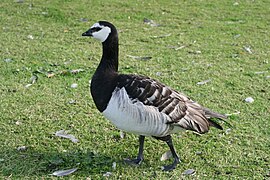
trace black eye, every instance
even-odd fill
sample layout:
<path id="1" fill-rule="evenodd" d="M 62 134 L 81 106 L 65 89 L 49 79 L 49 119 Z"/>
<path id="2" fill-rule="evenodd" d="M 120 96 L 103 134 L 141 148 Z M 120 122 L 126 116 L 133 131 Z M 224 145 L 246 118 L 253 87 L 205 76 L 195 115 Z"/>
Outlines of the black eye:
<path id="1" fill-rule="evenodd" d="M 94 27 L 93 26 L 92 31 L 96 32 L 102 29 L 103 28 L 98 27 Z"/>

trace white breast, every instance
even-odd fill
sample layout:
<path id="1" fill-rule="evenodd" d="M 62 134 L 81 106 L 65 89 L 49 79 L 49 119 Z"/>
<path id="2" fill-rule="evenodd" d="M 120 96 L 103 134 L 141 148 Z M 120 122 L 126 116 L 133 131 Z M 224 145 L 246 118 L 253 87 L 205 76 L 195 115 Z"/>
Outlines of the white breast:
<path id="1" fill-rule="evenodd" d="M 158 111 L 158 109 L 152 106 L 147 106 L 142 103 L 138 101 L 132 102 L 124 88 L 117 88 L 113 93 L 108 105 L 106 109 L 102 112 L 104 116 L 112 122 L 116 126 L 120 129 L 137 134 L 141 135 L 150 136 L 159 136 L 159 137 L 167 135 L 173 130 L 174 126 L 166 124 L 166 122 L 170 121 L 170 117 L 165 114 Z"/>

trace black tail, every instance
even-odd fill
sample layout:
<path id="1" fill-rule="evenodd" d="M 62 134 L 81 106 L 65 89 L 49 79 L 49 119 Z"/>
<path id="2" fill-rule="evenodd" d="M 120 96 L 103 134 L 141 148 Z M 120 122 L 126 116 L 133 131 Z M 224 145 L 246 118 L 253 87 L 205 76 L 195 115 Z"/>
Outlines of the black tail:
<path id="1" fill-rule="evenodd" d="M 210 126 L 216 127 L 217 128 L 223 130 L 222 126 L 219 125 L 219 124 L 212 120 L 212 118 L 216 118 L 221 120 L 225 122 L 227 121 L 223 120 L 227 118 L 227 116 L 219 113 L 214 112 L 207 108 L 204 108 L 204 110 L 206 117 L 207 117 L 210 124 Z"/>
<path id="2" fill-rule="evenodd" d="M 210 124 L 210 126 L 212 126 L 221 130 L 223 130 L 223 127 L 221 126 L 217 123 L 210 119 L 208 119 L 208 120 Z"/>

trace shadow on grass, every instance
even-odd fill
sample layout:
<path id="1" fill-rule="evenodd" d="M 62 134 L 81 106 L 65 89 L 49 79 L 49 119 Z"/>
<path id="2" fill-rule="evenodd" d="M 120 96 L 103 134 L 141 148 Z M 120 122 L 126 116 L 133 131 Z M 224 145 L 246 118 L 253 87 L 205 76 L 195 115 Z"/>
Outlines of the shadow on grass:
<path id="1" fill-rule="evenodd" d="M 87 150 L 75 149 L 71 152 L 61 152 L 53 151 L 55 152 L 42 151 L 38 152 L 32 148 L 27 148 L 29 149 L 19 151 L 15 149 L 16 150 L 5 150 L 7 151 L 0 150 L 0 174 L 6 177 L 10 176 L 15 177 L 19 177 L 29 176 L 27 177 L 36 176 L 44 176 L 49 175 L 58 170 L 64 170 L 74 168 L 78 168 L 77 173 L 81 176 L 86 176 L 98 174 L 102 174 L 108 171 L 112 171 L 112 164 L 115 160 L 105 154 L 96 153 L 92 150 Z"/>

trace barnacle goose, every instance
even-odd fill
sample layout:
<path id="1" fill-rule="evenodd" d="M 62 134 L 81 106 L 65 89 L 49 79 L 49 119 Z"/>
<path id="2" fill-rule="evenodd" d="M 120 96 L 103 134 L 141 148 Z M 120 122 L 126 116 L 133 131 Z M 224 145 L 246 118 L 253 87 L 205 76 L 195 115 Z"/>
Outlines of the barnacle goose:
<path id="1" fill-rule="evenodd" d="M 225 119 L 226 116 L 212 111 L 198 104 L 185 95 L 170 88 L 155 80 L 145 76 L 129 74 L 118 74 L 118 53 L 119 51 L 117 30 L 113 24 L 105 21 L 99 21 L 92 26 L 89 30 L 82 34 L 82 36 L 90 36 L 101 41 L 103 52 L 101 60 L 92 78 L 90 88 L 93 99 L 97 109 L 119 129 L 139 135 L 139 152 L 137 158 L 132 160 L 126 160 L 127 163 L 138 165 L 143 161 L 143 149 L 145 136 L 151 136 L 159 140 L 165 141 L 169 147 L 174 159 L 173 163 L 164 167 L 163 170 L 168 171 L 173 170 L 180 161 L 172 142 L 171 134 L 184 130 L 191 130 L 201 134 L 208 132 L 210 126 L 222 129 L 220 125 L 210 119 L 212 118 Z"/>

